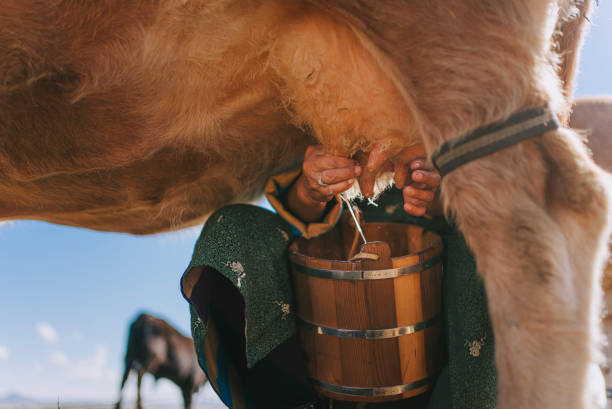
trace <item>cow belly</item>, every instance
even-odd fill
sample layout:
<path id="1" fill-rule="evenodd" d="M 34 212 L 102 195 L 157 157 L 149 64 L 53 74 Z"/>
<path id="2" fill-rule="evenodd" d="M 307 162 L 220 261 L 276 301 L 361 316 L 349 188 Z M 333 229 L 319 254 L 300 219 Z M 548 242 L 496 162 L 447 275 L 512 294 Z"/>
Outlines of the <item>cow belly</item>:
<path id="1" fill-rule="evenodd" d="M 273 79 L 275 74 L 267 67 L 269 28 L 285 11 L 277 5 L 252 3 L 248 6 L 225 7 L 221 2 L 194 2 L 188 7 L 171 7 L 162 10 L 147 4 L 136 6 L 119 1 L 60 8 L 53 13 L 41 5 L 40 14 L 49 14 L 47 23 L 24 16 L 0 15 L 0 22 L 15 24 L 15 31 L 38 29 L 39 38 L 31 39 L 33 49 L 51 48 L 41 70 L 48 69 L 46 81 L 13 78 L 10 89 L 0 88 L 0 219 L 29 218 L 96 229 L 136 233 L 150 233 L 188 226 L 202 221 L 209 212 L 231 201 L 250 200 L 261 191 L 267 176 L 297 164 L 312 139 L 290 124 Z M 67 27 L 50 46 L 42 35 L 59 27 Z M 10 55 L 10 46 L 0 40 L 0 51 Z M 64 64 L 56 68 L 49 62 L 59 59 Z"/>

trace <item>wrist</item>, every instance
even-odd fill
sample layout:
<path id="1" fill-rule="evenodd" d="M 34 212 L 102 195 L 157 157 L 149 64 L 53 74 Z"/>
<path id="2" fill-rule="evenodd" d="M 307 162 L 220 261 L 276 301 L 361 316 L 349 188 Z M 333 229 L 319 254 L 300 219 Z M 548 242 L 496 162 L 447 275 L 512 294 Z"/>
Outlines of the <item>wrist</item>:
<path id="1" fill-rule="evenodd" d="M 290 190 L 287 199 L 287 204 L 290 210 L 304 222 L 310 222 L 319 220 L 323 215 L 327 203 L 318 201 L 312 198 L 308 193 L 303 175 L 300 176 L 293 185 Z"/>
<path id="2" fill-rule="evenodd" d="M 306 181 L 302 174 L 296 182 L 296 194 L 298 199 L 301 203 L 310 208 L 316 209 L 318 208 L 322 209 L 326 206 L 327 202 L 322 202 L 315 199 L 309 194 L 306 185 Z"/>

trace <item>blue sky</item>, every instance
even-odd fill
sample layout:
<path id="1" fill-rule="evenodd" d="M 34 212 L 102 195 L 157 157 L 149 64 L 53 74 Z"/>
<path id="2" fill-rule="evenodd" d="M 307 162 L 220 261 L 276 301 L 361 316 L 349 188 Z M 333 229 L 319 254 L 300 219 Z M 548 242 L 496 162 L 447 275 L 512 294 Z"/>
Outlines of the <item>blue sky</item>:
<path id="1" fill-rule="evenodd" d="M 10 392 L 16 392 L 42 399 L 56 400 L 89 399 L 112 401 L 116 399 L 128 324 L 140 310 L 145 310 L 165 317 L 184 333 L 188 333 L 188 313 L 186 304 L 180 295 L 178 284 L 180 275 L 188 263 L 199 229 L 191 229 L 174 233 L 144 237 L 97 232 L 30 221 L 17 221 L 0 224 L 0 353 L 0 397 Z M 578 83 L 577 96 L 612 94 L 612 2 L 601 1 L 583 51 Z M 178 391 L 164 380 L 155 388 L 151 379 L 145 379 L 144 401 L 180 401 Z M 209 389 L 198 400 L 213 401 L 214 397 Z M 127 394 L 133 397 L 134 383 L 130 382 Z"/>

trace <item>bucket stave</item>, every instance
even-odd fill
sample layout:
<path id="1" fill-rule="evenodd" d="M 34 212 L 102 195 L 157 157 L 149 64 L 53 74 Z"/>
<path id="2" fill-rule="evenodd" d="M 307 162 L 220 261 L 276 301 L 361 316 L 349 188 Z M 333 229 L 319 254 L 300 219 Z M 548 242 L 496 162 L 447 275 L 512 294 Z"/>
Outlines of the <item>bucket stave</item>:
<path id="1" fill-rule="evenodd" d="M 307 370 L 316 388 L 321 394 L 335 399 L 374 402 L 400 399 L 418 395 L 426 391 L 437 373 L 443 360 L 441 313 L 441 289 L 442 269 L 440 257 L 442 249 L 441 238 L 416 226 L 392 223 L 368 223 L 364 226 L 367 237 L 384 243 L 367 243 L 364 247 L 371 246 L 368 251 L 383 251 L 379 260 L 344 261 L 342 234 L 337 230 L 315 239 L 295 241 L 290 249 L 299 333 L 307 361 Z"/>

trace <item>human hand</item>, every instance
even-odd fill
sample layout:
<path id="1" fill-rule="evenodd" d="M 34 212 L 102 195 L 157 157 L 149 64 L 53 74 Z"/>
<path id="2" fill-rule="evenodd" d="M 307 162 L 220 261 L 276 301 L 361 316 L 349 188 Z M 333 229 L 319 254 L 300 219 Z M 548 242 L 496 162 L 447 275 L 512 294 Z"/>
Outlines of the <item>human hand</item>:
<path id="1" fill-rule="evenodd" d="M 423 158 L 427 155 L 423 144 L 417 144 L 405 148 L 394 154 L 388 150 L 384 150 L 380 145 L 374 145 L 373 150 L 367 153 L 363 153 L 359 156 L 360 162 L 364 165 L 364 169 L 359 179 L 359 182 L 362 193 L 365 197 L 372 197 L 376 177 L 383 171 L 392 170 L 395 174 L 395 185 L 398 189 L 402 189 L 409 178 L 411 172 L 410 165 L 415 158 Z"/>
<path id="2" fill-rule="evenodd" d="M 314 145 L 307 148 L 302 166 L 302 174 L 296 183 L 298 183 L 298 198 L 306 204 L 325 203 L 329 201 L 336 195 L 343 192 L 352 186 L 356 177 L 361 174 L 361 168 L 355 160 L 349 158 L 332 155 L 324 151 L 323 147 L 319 145 Z"/>
<path id="3" fill-rule="evenodd" d="M 440 184 L 441 178 L 438 172 L 427 168 L 426 155 L 423 145 L 414 145 L 404 149 L 395 155 L 393 155 L 377 146 L 367 155 L 367 164 L 360 180 L 360 184 L 363 194 L 367 197 L 371 196 L 376 175 L 391 165 L 395 175 L 395 186 L 402 190 L 404 201 L 404 210 L 408 213 L 415 216 L 421 216 L 425 214 L 429 205 L 434 201 L 436 192 Z"/>
<path id="4" fill-rule="evenodd" d="M 414 216 L 423 216 L 427 211 L 428 206 L 434 201 L 436 192 L 440 184 L 441 178 L 438 172 L 434 170 L 426 169 L 426 158 L 417 158 L 410 162 L 409 167 L 411 171 L 410 180 L 412 181 L 407 186 L 403 187 L 402 192 L 404 200 L 404 210 L 408 213 Z"/>

